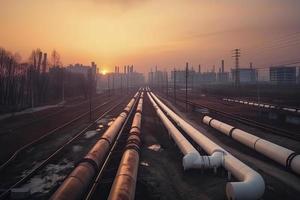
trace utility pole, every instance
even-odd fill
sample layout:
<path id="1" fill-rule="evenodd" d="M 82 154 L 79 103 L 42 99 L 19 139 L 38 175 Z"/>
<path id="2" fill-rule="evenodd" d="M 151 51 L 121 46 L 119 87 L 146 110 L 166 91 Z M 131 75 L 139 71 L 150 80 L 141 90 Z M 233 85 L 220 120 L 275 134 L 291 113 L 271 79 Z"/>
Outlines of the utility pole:
<path id="1" fill-rule="evenodd" d="M 88 72 L 89 82 L 90 83 L 89 88 L 89 119 L 91 123 L 92 117 L 92 93 L 93 81 L 92 68 L 89 68 Z"/>
<path id="2" fill-rule="evenodd" d="M 157 66 L 156 64 L 155 71 L 155 75 L 154 80 L 155 78 L 155 88 L 158 89 L 158 85 L 159 87 L 158 82 L 158 75 L 157 70 Z"/>
<path id="3" fill-rule="evenodd" d="M 187 96 L 188 82 L 188 61 L 186 64 L 186 75 L 185 73 L 186 77 L 185 87 L 186 85 L 185 90 L 186 88 L 185 92 L 185 96 L 186 106 L 185 105 L 186 109 L 186 113 L 187 111 Z"/>
<path id="4" fill-rule="evenodd" d="M 63 67 L 62 69 L 62 102 L 66 101 L 65 100 L 65 71 Z"/>
<path id="5" fill-rule="evenodd" d="M 165 72 L 166 78 L 166 87 L 167 97 L 168 95 L 168 89 L 169 91 L 168 84 L 168 72 L 167 71 Z"/>
<path id="6" fill-rule="evenodd" d="M 234 49 L 233 52 L 233 56 L 231 56 L 235 58 L 235 85 L 238 89 L 240 83 L 239 64 L 239 58 L 241 54 L 240 51 L 240 49 Z"/>
<path id="7" fill-rule="evenodd" d="M 110 96 L 110 82 L 109 78 L 110 80 L 110 76 L 111 75 L 107 74 L 107 79 L 108 83 L 107 81 L 108 87 L 108 96 Z"/>
<path id="8" fill-rule="evenodd" d="M 193 95 L 194 89 L 194 69 L 192 66 L 191 75 L 190 73 L 191 77 L 191 92 Z"/>
<path id="9" fill-rule="evenodd" d="M 127 95 L 129 91 L 129 64 L 127 67 L 126 82 L 127 80 Z"/>
<path id="10" fill-rule="evenodd" d="M 121 92 L 123 95 L 123 75 L 125 75 L 121 73 L 120 75 L 121 81 Z"/>
<path id="11" fill-rule="evenodd" d="M 174 94 L 174 100 L 176 105 L 176 70 L 174 67 L 174 73 L 173 71 L 174 75 L 173 73 L 174 78 L 173 76 L 174 82 L 173 86 L 174 86 L 173 90 Z"/>
<path id="12" fill-rule="evenodd" d="M 115 92 L 115 84 L 114 86 L 115 82 L 114 84 L 115 80 L 115 74 L 117 73 L 113 73 L 112 76 L 112 92 L 114 96 Z"/>

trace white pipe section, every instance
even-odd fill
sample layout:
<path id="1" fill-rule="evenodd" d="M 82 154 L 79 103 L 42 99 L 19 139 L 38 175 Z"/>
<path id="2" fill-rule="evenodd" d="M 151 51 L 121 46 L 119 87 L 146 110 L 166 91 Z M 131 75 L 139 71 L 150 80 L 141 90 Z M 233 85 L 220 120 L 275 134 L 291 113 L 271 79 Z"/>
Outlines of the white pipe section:
<path id="1" fill-rule="evenodd" d="M 273 143 L 256 136 L 227 124 L 218 120 L 212 118 L 206 115 L 203 119 L 203 123 L 204 123 L 214 128 L 238 141 L 243 144 L 249 147 L 266 156 L 293 171 L 298 174 L 300 174 L 300 155 L 291 150 Z"/>
<path id="2" fill-rule="evenodd" d="M 224 158 L 224 167 L 234 175 L 240 182 L 231 182 L 227 183 L 226 188 L 226 194 L 228 199 L 259 199 L 264 193 L 265 186 L 263 178 L 255 171 L 237 159 L 228 152 L 216 144 L 180 117 L 174 112 L 165 105 L 151 92 L 152 96 L 159 105 L 177 124 L 180 127 L 198 144 L 210 155 L 216 152 L 223 152 Z"/>
<path id="3" fill-rule="evenodd" d="M 222 165 L 223 163 L 223 152 L 215 152 L 210 156 L 201 156 L 199 153 L 190 143 L 180 132 L 167 117 L 161 110 L 152 98 L 148 92 L 148 96 L 157 114 L 161 120 L 171 136 L 178 146 L 181 151 L 184 155 L 182 162 L 184 170 L 190 169 L 203 168 L 216 168 Z"/>

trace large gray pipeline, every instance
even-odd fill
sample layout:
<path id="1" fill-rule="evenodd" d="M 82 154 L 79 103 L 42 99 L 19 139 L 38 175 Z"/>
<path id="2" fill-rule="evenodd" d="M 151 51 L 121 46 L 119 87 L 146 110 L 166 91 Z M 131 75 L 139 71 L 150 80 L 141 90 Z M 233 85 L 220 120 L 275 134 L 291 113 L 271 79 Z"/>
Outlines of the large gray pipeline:
<path id="1" fill-rule="evenodd" d="M 130 101 L 124 109 L 122 113 L 118 116 L 111 126 L 110 126 L 99 140 L 92 148 L 80 163 L 76 167 L 52 196 L 51 199 L 56 200 L 70 200 L 81 199 L 95 176 L 98 171 L 101 167 L 110 148 L 116 136 L 121 128 L 134 104 L 135 100 L 139 97 L 137 92 L 134 97 Z"/>
<path id="2" fill-rule="evenodd" d="M 298 174 L 300 174 L 300 155 L 291 150 L 273 143 L 256 136 L 227 124 L 218 120 L 212 118 L 206 115 L 203 119 L 203 123 L 204 123 L 214 128 L 238 141 L 243 144 L 270 158 L 275 161 Z"/>
<path id="3" fill-rule="evenodd" d="M 223 161 L 223 152 L 215 152 L 210 156 L 201 156 L 199 153 L 191 144 L 180 132 L 167 117 L 161 110 L 159 107 L 152 98 L 148 92 L 148 96 L 157 114 L 161 120 L 168 131 L 169 134 L 173 139 L 183 154 L 184 156 L 182 162 L 184 170 L 190 169 L 195 168 L 193 169 L 200 168 L 216 168 L 222 165 Z"/>
<path id="4" fill-rule="evenodd" d="M 143 103 L 143 92 L 142 92 L 133 121 L 130 132 L 128 137 L 126 146 L 119 166 L 118 171 L 114 180 L 113 185 L 108 198 L 110 200 L 133 200 L 135 196 L 135 192 L 137 176 L 139 161 L 140 142 L 141 126 L 142 111 Z"/>
<path id="5" fill-rule="evenodd" d="M 228 152 L 216 144 L 184 120 L 160 101 L 152 92 L 151 95 L 160 106 L 176 123 L 180 127 L 198 144 L 210 155 L 216 152 L 223 152 L 224 156 L 224 167 L 234 175 L 241 182 L 231 182 L 227 183 L 226 188 L 226 194 L 228 199 L 259 199 L 264 193 L 265 186 L 263 178 L 255 171 L 237 159 Z"/>

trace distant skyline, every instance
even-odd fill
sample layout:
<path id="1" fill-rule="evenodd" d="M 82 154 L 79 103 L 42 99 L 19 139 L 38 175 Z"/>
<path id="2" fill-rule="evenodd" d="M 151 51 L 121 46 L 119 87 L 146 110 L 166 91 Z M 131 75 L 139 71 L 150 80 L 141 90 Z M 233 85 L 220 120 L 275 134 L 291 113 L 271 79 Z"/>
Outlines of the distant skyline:
<path id="1" fill-rule="evenodd" d="M 187 61 L 196 68 L 201 63 L 203 71 L 211 70 L 214 65 L 218 69 L 223 58 L 225 62 L 226 71 L 233 66 L 234 62 L 230 51 L 235 48 L 241 48 L 241 66 L 249 66 L 250 61 L 257 67 L 264 67 L 274 64 L 278 64 L 290 61 L 300 60 L 300 1 L 296 0 L 191 0 L 187 1 L 179 0 L 163 0 L 159 1 L 149 0 L 48 0 L 41 1 L 35 0 L 0 0 L 0 46 L 12 52 L 18 52 L 22 57 L 22 61 L 27 61 L 32 50 L 38 48 L 50 54 L 54 48 L 60 53 L 64 65 L 76 63 L 88 64 L 92 61 L 96 62 L 101 71 L 113 71 L 115 66 L 134 65 L 138 71 L 147 72 L 157 66 L 162 69 L 183 68 Z"/>

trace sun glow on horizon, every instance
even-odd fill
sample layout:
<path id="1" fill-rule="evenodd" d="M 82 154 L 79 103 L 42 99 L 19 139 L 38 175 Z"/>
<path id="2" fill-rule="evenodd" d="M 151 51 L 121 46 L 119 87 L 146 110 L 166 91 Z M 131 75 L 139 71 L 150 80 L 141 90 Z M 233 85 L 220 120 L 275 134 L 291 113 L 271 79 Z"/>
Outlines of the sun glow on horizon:
<path id="1" fill-rule="evenodd" d="M 108 73 L 107 70 L 103 70 L 102 69 L 101 74 L 106 75 Z"/>
<path id="2" fill-rule="evenodd" d="M 124 1 L 90 0 L 83 1 L 59 0 L 47 0 L 43 1 L 29 0 L 20 1 L 16 0 L 7 1 L 0 0 L 0 46 L 10 51 L 19 53 L 26 63 L 32 50 L 39 48 L 44 52 L 50 53 L 54 48 L 60 53 L 62 63 L 67 64 L 76 63 L 88 63 L 92 60 L 100 66 L 106 65 L 106 70 L 99 70 L 101 74 L 106 74 L 114 71 L 113 65 L 134 65 L 137 71 L 147 73 L 153 66 L 164 67 L 169 70 L 175 67 L 182 67 L 188 61 L 195 66 L 201 64 L 204 70 L 210 70 L 213 65 L 219 65 L 221 58 L 226 61 L 225 69 L 235 65 L 230 50 L 236 48 L 242 49 L 241 66 L 247 66 L 251 60 L 257 67 L 263 67 L 284 60 L 290 60 L 298 58 L 299 46 L 293 44 L 283 48 L 273 48 L 276 46 L 259 47 L 284 35 L 297 33 L 300 29 L 300 1 L 290 0 L 283 1 L 277 0 L 264 0 L 242 1 L 233 0 L 221 1 L 194 0 L 188 1 L 173 0 L 155 1 L 144 1 L 128 0 Z M 158 10 L 162 10 L 159 14 L 155 14 Z M 280 41 L 280 45 L 286 42 Z M 257 54 L 257 46 L 260 48 Z M 288 39 L 289 44 L 293 41 Z"/>

